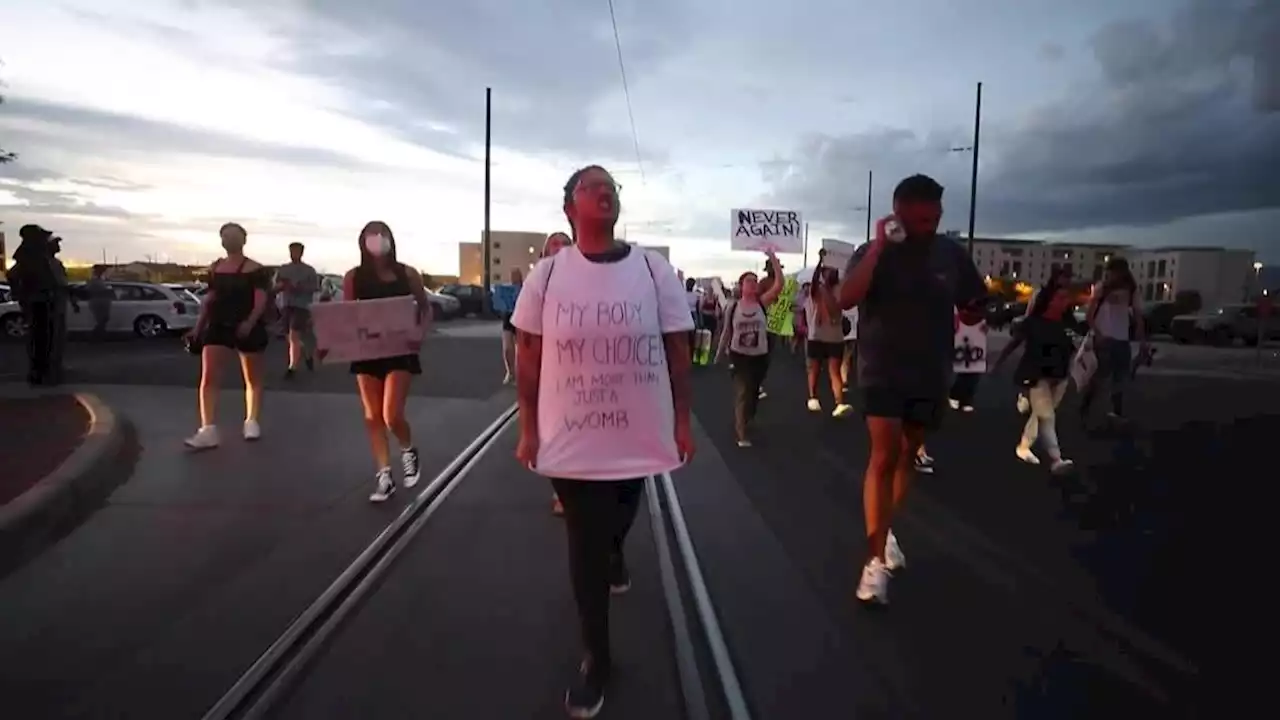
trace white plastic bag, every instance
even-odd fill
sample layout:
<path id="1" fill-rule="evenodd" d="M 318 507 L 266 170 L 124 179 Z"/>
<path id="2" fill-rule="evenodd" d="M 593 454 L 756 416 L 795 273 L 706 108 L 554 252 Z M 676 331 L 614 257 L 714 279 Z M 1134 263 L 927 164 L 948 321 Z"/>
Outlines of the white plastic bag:
<path id="1" fill-rule="evenodd" d="M 1088 334 L 1080 346 L 1072 359 L 1069 376 L 1079 391 L 1083 392 L 1089 385 L 1098 367 L 1098 361 L 1094 347 L 1092 334 Z"/>

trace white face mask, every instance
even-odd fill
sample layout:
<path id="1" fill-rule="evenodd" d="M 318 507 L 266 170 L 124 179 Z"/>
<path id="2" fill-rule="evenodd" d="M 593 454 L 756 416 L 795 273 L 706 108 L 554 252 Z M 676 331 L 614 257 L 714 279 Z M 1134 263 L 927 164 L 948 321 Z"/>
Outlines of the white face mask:
<path id="1" fill-rule="evenodd" d="M 383 256 L 390 252 L 391 244 L 389 238 L 380 234 L 366 236 L 363 241 L 366 249 L 371 255 L 378 256 Z"/>

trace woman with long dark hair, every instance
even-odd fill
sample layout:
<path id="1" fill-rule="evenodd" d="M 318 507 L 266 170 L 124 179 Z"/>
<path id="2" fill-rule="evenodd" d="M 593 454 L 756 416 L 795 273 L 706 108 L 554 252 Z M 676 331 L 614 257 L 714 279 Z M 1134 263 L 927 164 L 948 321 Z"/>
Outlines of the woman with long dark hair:
<path id="1" fill-rule="evenodd" d="M 1040 460 L 1031 447 L 1038 441 L 1050 460 L 1052 473 L 1064 472 L 1072 466 L 1072 461 L 1062 456 L 1056 431 L 1056 410 L 1067 389 L 1070 364 L 1076 349 L 1067 331 L 1072 322 L 1069 313 L 1072 302 L 1070 287 L 1070 272 L 1055 271 L 1037 294 L 1025 318 L 1016 326 L 1015 335 L 996 360 L 995 368 L 999 367 L 1017 347 L 1025 346 L 1014 376 L 1028 400 L 1030 414 L 1015 452 L 1018 458 L 1030 464 L 1040 465 Z"/>
<path id="2" fill-rule="evenodd" d="M 242 434 L 245 440 L 254 441 L 261 437 L 259 418 L 263 393 L 262 354 L 268 343 L 268 332 L 262 317 L 268 306 L 269 276 L 261 264 L 244 255 L 247 231 L 239 223 L 226 223 L 218 230 L 226 256 L 212 264 L 209 271 L 209 289 L 202 304 L 196 326 L 188 334 L 188 340 L 201 346 L 201 374 L 198 395 L 201 426 L 195 434 L 185 440 L 185 444 L 194 451 L 218 447 L 220 439 L 216 424 L 220 377 L 227 363 L 237 354 L 245 386 L 245 417 Z"/>
<path id="3" fill-rule="evenodd" d="M 396 486 L 392 476 L 388 431 L 395 436 L 401 451 L 403 482 L 406 488 L 413 487 L 420 479 L 421 472 L 419 454 L 413 443 L 411 429 L 405 415 L 405 406 L 413 375 L 421 374 L 420 356 L 416 353 L 351 362 L 350 372 L 355 375 L 364 412 L 364 422 L 376 465 L 375 488 L 369 499 L 373 502 L 384 502 L 395 492 Z M 344 300 L 364 300 L 410 296 L 416 300 L 420 320 L 425 323 L 430 317 L 430 307 L 421 275 L 418 270 L 398 262 L 394 234 L 384 222 L 372 221 L 363 228 L 359 237 L 360 264 L 346 273 L 343 284 Z"/>
<path id="4" fill-rule="evenodd" d="M 1096 285 L 1090 300 L 1086 316 L 1090 331 L 1086 341 L 1092 345 L 1098 364 L 1092 380 L 1083 390 L 1080 412 L 1085 423 L 1102 382 L 1110 382 L 1111 410 L 1108 414 L 1111 419 L 1122 419 L 1124 392 L 1132 370 L 1131 338 L 1139 341 L 1142 354 L 1147 352 L 1147 344 L 1141 302 L 1138 296 L 1136 282 L 1125 258 L 1114 258 L 1107 263 L 1103 281 Z"/>
<path id="5" fill-rule="evenodd" d="M 759 291 L 758 277 L 753 271 L 741 274 L 738 283 L 741 297 L 729 303 L 725 313 L 724 329 L 720 336 L 715 357 L 717 363 L 728 353 L 734 382 L 734 421 L 738 447 L 751 447 L 748 429 L 755 417 L 759 399 L 761 378 L 768 350 L 767 339 L 767 308 L 776 300 L 782 289 L 781 285 L 773 284 L 764 294 Z M 779 264 L 775 255 L 768 252 L 771 266 Z"/>
<path id="6" fill-rule="evenodd" d="M 853 411 L 853 407 L 845 402 L 841 368 L 844 352 L 844 340 L 843 317 L 836 294 L 839 282 L 837 269 L 822 265 L 821 259 L 813 276 L 803 307 L 809 334 L 806 344 L 806 361 L 808 398 L 807 406 L 810 411 L 820 412 L 822 408 L 818 396 L 818 378 L 825 366 L 835 406 L 832 415 L 839 418 Z"/>

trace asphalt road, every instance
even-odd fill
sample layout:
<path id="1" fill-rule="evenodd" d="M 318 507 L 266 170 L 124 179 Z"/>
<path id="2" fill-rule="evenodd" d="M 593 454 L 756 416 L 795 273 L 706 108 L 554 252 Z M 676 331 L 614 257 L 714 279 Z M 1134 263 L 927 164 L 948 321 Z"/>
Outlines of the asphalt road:
<path id="1" fill-rule="evenodd" d="M 1197 597 L 1179 588 L 1208 562 L 1189 539 L 1196 484 L 1229 455 L 1241 471 L 1265 477 L 1265 455 L 1254 450 L 1279 428 L 1280 384 L 1159 377 L 1142 378 L 1131 402 L 1134 423 L 1123 432 L 1085 434 L 1064 418 L 1063 445 L 1081 466 L 1078 475 L 1062 483 L 1016 461 L 1011 453 L 1020 425 L 1008 380 L 987 378 L 974 415 L 955 417 L 930 443 L 939 473 L 922 481 L 910 512 L 896 529 L 911 565 L 896 579 L 888 612 L 868 612 L 851 597 L 863 554 L 859 478 L 865 459 L 865 434 L 856 415 L 840 421 L 806 412 L 799 363 L 782 355 L 771 372 L 756 447 L 741 450 L 732 442 L 727 376 L 721 369 L 699 369 L 694 386 L 699 456 L 674 478 L 727 642 L 755 717 L 1084 717 L 1125 710 L 1145 718 L 1194 717 L 1198 678 L 1185 667 L 1207 656 Z M 0 585 L 0 691 L 23 718 L 198 717 L 405 503 L 404 492 L 383 508 L 366 502 L 371 471 L 352 380 L 343 368 L 328 368 L 287 383 L 273 375 L 264 413 L 264 439 L 254 446 L 229 437 L 218 451 L 189 457 L 179 445 L 194 419 L 195 366 L 178 348 L 156 344 L 143 350 L 100 348 L 79 379 L 137 424 L 143 452 L 134 476 L 81 528 Z M 562 686 L 578 655 L 557 518 L 549 515 L 546 483 L 514 466 L 509 431 L 454 492 L 362 609 L 345 625 L 276 715 L 281 718 L 556 717 Z M 514 399 L 501 381 L 497 343 L 482 329 L 432 336 L 409 412 L 431 476 Z M 636 587 L 613 603 L 620 679 L 603 718 L 678 717 L 668 629 L 658 594 L 652 538 L 643 509 L 629 544 Z M 231 393 L 223 404 L 224 426 L 233 427 L 240 401 Z"/>

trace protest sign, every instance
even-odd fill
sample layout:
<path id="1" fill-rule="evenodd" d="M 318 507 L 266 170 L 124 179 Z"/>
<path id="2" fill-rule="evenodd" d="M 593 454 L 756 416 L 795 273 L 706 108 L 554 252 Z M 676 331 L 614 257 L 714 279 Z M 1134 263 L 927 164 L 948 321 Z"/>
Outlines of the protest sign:
<path id="1" fill-rule="evenodd" d="M 731 212 L 731 249 L 747 251 L 763 251 L 771 249 L 780 253 L 802 253 L 804 246 L 804 225 L 800 212 L 788 210 L 734 209 Z"/>
<path id="2" fill-rule="evenodd" d="M 419 314 L 415 300 L 410 295 L 379 299 L 320 303 L 312 306 L 312 317 L 316 339 L 317 357 L 326 364 L 418 354 L 424 334 L 425 325 Z"/>
<path id="3" fill-rule="evenodd" d="M 778 297 L 769 307 L 767 313 L 767 331 L 772 334 L 788 337 L 794 335 L 794 308 L 798 287 L 797 281 L 792 277 L 787 277 L 783 289 Z"/>
<path id="4" fill-rule="evenodd" d="M 987 369 L 986 351 L 987 347 L 987 328 L 985 322 L 980 322 L 974 325 L 967 325 L 961 322 L 957 324 L 954 339 L 954 355 L 953 369 L 955 373 L 985 373 Z"/>

